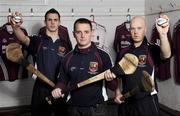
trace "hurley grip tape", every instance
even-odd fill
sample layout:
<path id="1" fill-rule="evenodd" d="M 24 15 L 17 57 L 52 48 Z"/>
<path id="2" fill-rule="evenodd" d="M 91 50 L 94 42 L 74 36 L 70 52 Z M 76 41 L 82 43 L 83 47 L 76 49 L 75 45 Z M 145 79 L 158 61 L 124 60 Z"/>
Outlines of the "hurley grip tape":
<path id="1" fill-rule="evenodd" d="M 125 73 L 119 64 L 116 64 L 115 66 L 110 69 L 116 76 L 120 75 L 124 75 Z"/>

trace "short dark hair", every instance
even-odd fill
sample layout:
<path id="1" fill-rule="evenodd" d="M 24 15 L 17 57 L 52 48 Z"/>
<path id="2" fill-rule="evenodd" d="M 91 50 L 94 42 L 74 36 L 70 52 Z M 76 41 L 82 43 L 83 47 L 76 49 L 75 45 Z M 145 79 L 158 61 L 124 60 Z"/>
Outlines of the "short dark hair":
<path id="1" fill-rule="evenodd" d="M 85 18 L 81 18 L 77 19 L 74 23 L 74 32 L 75 30 L 77 22 L 78 23 L 85 23 L 90 25 L 91 31 L 92 29 L 92 25 L 91 21 Z"/>
<path id="2" fill-rule="evenodd" d="M 60 15 L 58 11 L 53 8 L 52 8 L 46 12 L 45 15 L 45 22 L 47 19 L 47 15 L 51 13 L 53 14 L 57 14 L 59 18 L 60 21 Z"/>

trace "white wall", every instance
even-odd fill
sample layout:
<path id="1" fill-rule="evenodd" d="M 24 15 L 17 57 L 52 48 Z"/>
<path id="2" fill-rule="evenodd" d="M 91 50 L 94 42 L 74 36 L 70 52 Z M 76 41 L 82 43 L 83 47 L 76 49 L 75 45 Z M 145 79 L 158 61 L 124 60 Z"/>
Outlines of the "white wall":
<path id="1" fill-rule="evenodd" d="M 85 17 L 90 19 L 90 15 L 95 15 L 95 21 L 100 24 L 105 26 L 107 30 L 106 38 L 106 44 L 109 48 L 110 56 L 111 54 L 113 61 L 115 58 L 115 54 L 112 48 L 112 44 L 114 39 L 115 30 L 116 26 L 117 26 L 126 21 L 126 15 L 129 13 L 132 15 L 144 15 L 144 0 L 30 0 L 26 1 L 22 0 L 14 0 L 16 1 L 8 0 L 0 0 L 0 26 L 7 22 L 6 16 L 9 14 L 8 9 L 10 8 L 12 12 L 17 11 L 21 11 L 24 17 L 24 23 L 23 25 L 27 30 L 29 34 L 36 34 L 41 26 L 43 25 L 44 15 L 47 10 L 51 8 L 56 8 L 60 12 L 61 16 L 61 24 L 67 27 L 69 31 L 70 36 L 74 47 L 75 41 L 72 34 L 73 24 L 76 19 L 81 17 Z M 32 94 L 33 79 L 29 78 L 24 80 L 19 80 L 12 82 L 0 82 L 0 107 L 6 107 L 22 105 L 26 105 L 30 104 L 31 92 Z M 35 15 L 31 16 L 30 9 L 33 8 L 34 14 Z M 72 16 L 72 8 L 74 12 Z M 129 12 L 128 11 L 129 8 Z"/>
<path id="2" fill-rule="evenodd" d="M 161 10 L 159 6 L 162 5 L 162 11 L 166 13 L 162 13 L 168 15 L 170 19 L 170 26 L 171 34 L 172 36 L 173 27 L 176 22 L 180 19 L 180 1 L 178 0 L 167 0 L 165 3 L 164 0 L 152 0 L 151 2 L 148 0 L 146 0 L 145 5 L 146 3 L 145 11 L 146 9 L 146 21 L 148 25 L 148 31 L 147 35 L 149 39 L 151 33 L 152 27 L 153 23 L 154 25 L 155 18 L 159 17 L 158 16 L 158 14 Z M 180 85 L 176 85 L 174 79 L 174 58 L 172 58 L 171 61 L 171 72 L 172 76 L 171 79 L 164 81 L 158 82 L 159 92 L 158 94 L 160 102 L 165 105 L 175 110 L 176 110 L 180 111 Z M 152 10 L 149 8 L 152 6 L 154 6 Z M 174 5 L 173 7 L 169 4 L 173 4 Z"/>

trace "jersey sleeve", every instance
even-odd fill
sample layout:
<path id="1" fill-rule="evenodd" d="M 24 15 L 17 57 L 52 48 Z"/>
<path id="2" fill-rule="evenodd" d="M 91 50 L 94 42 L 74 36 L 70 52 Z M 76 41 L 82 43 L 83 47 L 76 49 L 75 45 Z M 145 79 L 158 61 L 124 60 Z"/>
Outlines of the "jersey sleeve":
<path id="1" fill-rule="evenodd" d="M 110 57 L 107 53 L 105 54 L 104 55 L 102 61 L 103 59 L 103 69 L 104 71 L 111 68 L 112 66 L 112 62 Z M 114 89 L 115 91 L 118 86 L 118 81 L 119 80 L 115 79 L 111 81 L 106 81 L 106 87 L 109 88 L 109 89 L 114 91 Z"/>
<path id="2" fill-rule="evenodd" d="M 61 65 L 59 69 L 59 73 L 57 79 L 58 80 L 56 85 L 55 88 L 61 88 L 63 91 L 65 89 L 69 79 L 67 74 L 66 61 L 64 58 L 61 62 Z"/>
<path id="3" fill-rule="evenodd" d="M 29 46 L 26 46 L 29 53 L 33 55 L 35 55 L 38 51 L 40 48 L 42 43 L 41 42 L 41 38 L 38 36 L 29 36 L 30 40 Z"/>
<path id="4" fill-rule="evenodd" d="M 120 47 L 118 40 L 118 27 L 116 27 L 114 40 L 113 45 L 113 47 L 116 53 L 120 52 L 119 51 L 119 45 Z"/>

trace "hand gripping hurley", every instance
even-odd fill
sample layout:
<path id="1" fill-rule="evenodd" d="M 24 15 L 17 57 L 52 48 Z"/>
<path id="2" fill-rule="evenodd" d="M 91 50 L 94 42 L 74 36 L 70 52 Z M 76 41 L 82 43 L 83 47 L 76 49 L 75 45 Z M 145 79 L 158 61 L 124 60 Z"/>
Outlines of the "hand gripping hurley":
<path id="1" fill-rule="evenodd" d="M 33 65 L 29 63 L 26 59 L 24 59 L 21 48 L 21 47 L 22 46 L 17 43 L 10 43 L 6 48 L 6 54 L 7 58 L 13 62 L 15 62 L 26 67 L 27 70 L 34 74 L 43 81 L 49 85 L 54 88 L 55 86 L 55 84 L 40 72 L 38 70 L 33 67 Z M 111 70 L 115 75 L 119 75 L 130 74 L 134 73 L 138 65 L 138 59 L 135 55 L 128 53 L 126 54 L 125 54 L 123 58 L 119 61 L 119 63 L 115 65 L 115 66 L 107 70 Z M 78 84 L 68 87 L 64 92 L 72 91 L 73 90 L 84 86 L 90 84 L 104 79 L 104 75 L 105 71 L 101 73 L 88 79 L 78 83 Z M 45 99 L 49 102 L 47 103 L 51 103 L 52 97 L 53 96 L 49 96 Z"/>
<path id="2" fill-rule="evenodd" d="M 125 99 L 135 95 L 139 93 L 137 92 L 151 92 L 155 89 L 155 85 L 153 80 L 149 74 L 148 72 L 144 71 L 142 73 L 141 80 L 137 86 L 123 95 L 120 99 L 122 100 L 120 101 L 124 101 Z"/>
<path id="3" fill-rule="evenodd" d="M 135 55 L 128 53 L 126 54 L 125 54 L 123 58 L 119 61 L 119 63 L 115 65 L 115 66 L 110 69 L 107 69 L 110 70 L 114 73 L 114 74 L 118 76 L 119 75 L 129 74 L 133 74 L 135 71 L 138 65 L 138 61 L 139 62 L 137 57 Z M 99 74 L 88 79 L 78 83 L 77 86 L 77 88 L 81 87 L 88 84 L 93 83 L 97 81 L 105 79 L 104 78 L 104 74 L 107 70 L 105 71 Z"/>
<path id="4" fill-rule="evenodd" d="M 138 65 L 138 59 L 135 55 L 128 53 L 126 54 L 125 54 L 123 58 L 119 61 L 119 63 L 115 65 L 115 66 L 110 69 L 107 69 L 110 70 L 116 75 L 119 75 L 130 74 L 134 73 Z M 63 90 L 63 93 L 67 94 L 68 92 L 82 87 L 89 84 L 105 79 L 104 76 L 104 74 L 107 70 L 105 71 L 103 72 L 90 78 L 89 78 L 74 85 L 69 86 Z M 47 102 L 50 104 L 52 104 L 53 98 L 52 96 L 47 96 L 49 97 L 46 97 Z"/>
<path id="5" fill-rule="evenodd" d="M 17 43 L 10 43 L 6 48 L 6 55 L 7 59 L 8 59 L 13 62 L 15 62 L 23 66 L 29 71 L 34 74 L 43 81 L 48 84 L 52 87 L 55 87 L 55 84 L 44 75 L 39 71 L 36 69 L 35 69 L 33 65 L 29 63 L 26 59 L 24 59 L 21 48 L 21 47 L 22 46 Z"/>

